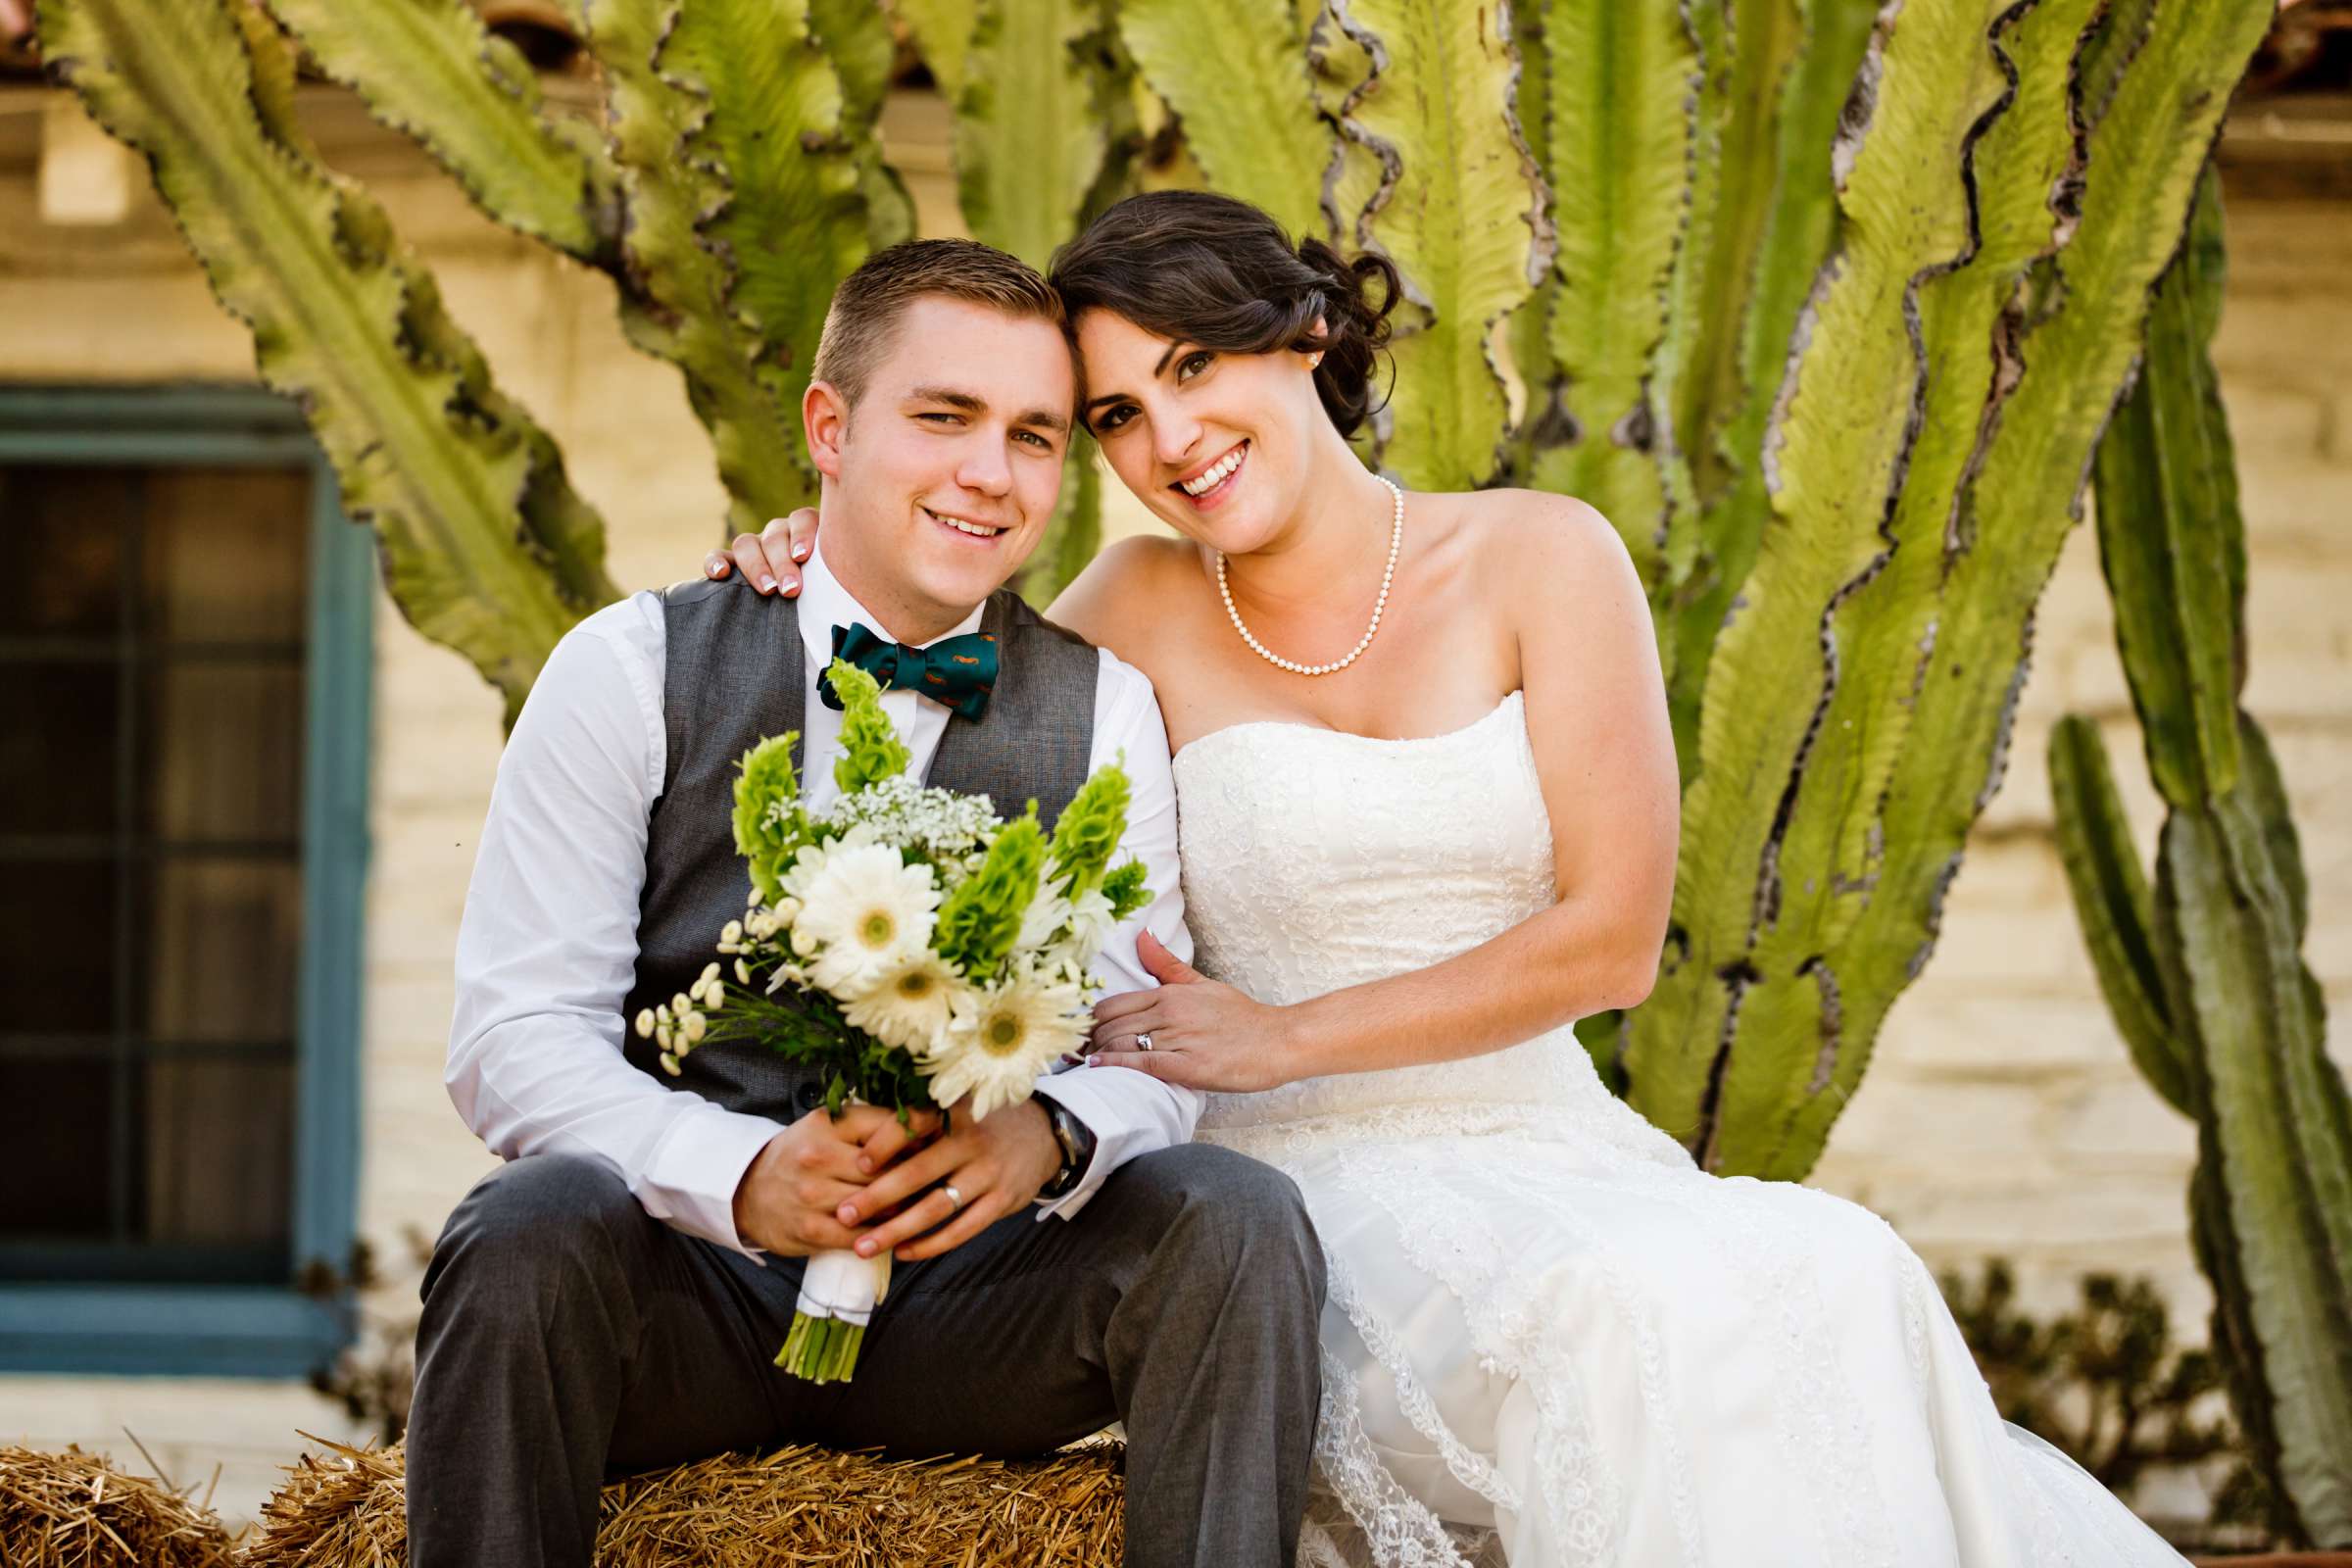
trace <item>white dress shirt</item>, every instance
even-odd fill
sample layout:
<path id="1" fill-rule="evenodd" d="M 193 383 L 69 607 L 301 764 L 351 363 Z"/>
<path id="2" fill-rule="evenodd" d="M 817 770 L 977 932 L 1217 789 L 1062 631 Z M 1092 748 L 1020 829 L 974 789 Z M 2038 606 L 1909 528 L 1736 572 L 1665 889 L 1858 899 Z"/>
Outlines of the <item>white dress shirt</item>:
<path id="1" fill-rule="evenodd" d="M 643 592 L 590 614 L 562 639 L 537 680 L 501 758 L 456 951 L 456 999 L 445 1083 L 461 1115 L 493 1152 L 508 1159 L 544 1152 L 592 1155 L 615 1169 L 653 1217 L 760 1260 L 733 1226 L 733 1198 L 749 1165 L 782 1125 L 661 1084 L 623 1058 L 623 1003 L 633 983 L 649 817 L 665 770 L 663 607 L 658 594 Z M 1134 786 L 1123 851 L 1146 863 L 1151 904 L 1118 928 L 1096 961 L 1107 994 L 1152 986 L 1136 954 L 1137 935 L 1148 928 L 1181 958 L 1192 956 L 1179 888 L 1176 800 L 1163 722 L 1147 676 L 1101 650 L 1090 765 L 1120 761 Z M 1202 1098 L 1131 1069 L 1108 1067 L 1042 1076 L 1037 1091 L 1066 1104 L 1097 1136 L 1096 1153 L 1078 1185 L 1037 1213 L 1073 1216 L 1115 1167 L 1136 1155 L 1190 1140 Z M 814 805 L 832 801 L 841 713 L 820 703 L 815 680 L 831 659 L 831 627 L 858 621 L 897 640 L 828 570 L 819 549 L 806 565 L 798 618 L 804 642 L 804 788 Z M 948 723 L 950 710 L 913 691 L 886 691 L 881 705 L 911 752 L 910 773 L 924 777 Z M 946 636 L 977 630 L 979 610 Z"/>

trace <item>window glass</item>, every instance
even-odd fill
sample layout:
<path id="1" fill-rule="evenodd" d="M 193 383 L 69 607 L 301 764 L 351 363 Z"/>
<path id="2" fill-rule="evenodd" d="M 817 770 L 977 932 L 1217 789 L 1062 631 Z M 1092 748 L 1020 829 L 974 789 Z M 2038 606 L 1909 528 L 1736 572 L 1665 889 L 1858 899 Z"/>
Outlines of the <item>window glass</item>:
<path id="1" fill-rule="evenodd" d="M 12 1156 L 0 1186 L 0 1278 L 284 1283 L 290 1274 L 297 1004 L 303 934 L 301 840 L 311 495 L 308 467 L 15 464 L 0 469 L 0 1144 Z"/>

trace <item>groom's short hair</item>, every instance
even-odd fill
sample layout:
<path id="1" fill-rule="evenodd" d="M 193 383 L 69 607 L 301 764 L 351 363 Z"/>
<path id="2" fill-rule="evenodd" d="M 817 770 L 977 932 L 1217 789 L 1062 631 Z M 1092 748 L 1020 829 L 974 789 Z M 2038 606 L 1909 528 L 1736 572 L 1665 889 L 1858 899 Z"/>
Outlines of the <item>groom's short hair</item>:
<path id="1" fill-rule="evenodd" d="M 812 368 L 813 377 L 834 386 L 853 410 L 861 397 L 873 368 L 891 351 L 893 331 L 906 307 L 921 297 L 948 297 L 989 306 L 1017 318 L 1033 318 L 1060 329 L 1065 319 L 1061 302 L 1039 272 L 1007 253 L 974 241 L 943 238 L 906 241 L 876 252 L 842 281 L 829 306 Z"/>

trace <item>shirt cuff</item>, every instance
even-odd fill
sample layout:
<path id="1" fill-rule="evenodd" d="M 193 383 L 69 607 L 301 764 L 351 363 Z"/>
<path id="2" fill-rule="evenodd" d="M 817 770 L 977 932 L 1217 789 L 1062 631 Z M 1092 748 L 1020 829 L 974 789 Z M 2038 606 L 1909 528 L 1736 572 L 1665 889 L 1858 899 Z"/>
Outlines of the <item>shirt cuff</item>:
<path id="1" fill-rule="evenodd" d="M 1072 1071 L 1043 1077 L 1034 1088 L 1037 1095 L 1064 1105 L 1096 1136 L 1095 1152 L 1079 1181 L 1060 1198 L 1037 1202 L 1037 1218 L 1074 1218 L 1117 1167 L 1138 1154 L 1167 1144 L 1163 1129 L 1155 1139 L 1152 1130 L 1138 1125 L 1100 1085 L 1086 1081 L 1082 1072 Z"/>
<path id="2" fill-rule="evenodd" d="M 668 1130 L 647 1164 L 640 1200 L 652 1216 L 764 1265 L 766 1254 L 738 1236 L 733 1216 L 734 1198 L 750 1166 L 782 1125 L 765 1117 L 737 1113 L 710 1103 L 697 1115 L 679 1117 Z"/>

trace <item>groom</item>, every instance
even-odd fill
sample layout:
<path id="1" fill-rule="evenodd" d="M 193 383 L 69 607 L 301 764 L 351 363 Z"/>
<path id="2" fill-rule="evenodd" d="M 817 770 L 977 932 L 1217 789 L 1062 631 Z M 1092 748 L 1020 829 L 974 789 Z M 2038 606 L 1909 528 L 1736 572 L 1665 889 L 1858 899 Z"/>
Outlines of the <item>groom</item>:
<path id="1" fill-rule="evenodd" d="M 1002 586 L 1036 545 L 1054 510 L 1070 427 L 1075 377 L 1055 297 L 1017 260 L 967 241 L 920 241 L 880 252 L 846 280 L 831 307 L 802 413 L 821 486 L 823 540 L 796 602 L 708 580 L 637 595 L 586 618 L 553 652 L 502 758 L 460 936 L 448 1086 L 461 1114 L 506 1163 L 476 1184 L 447 1221 L 425 1277 L 407 1461 L 412 1564 L 589 1564 L 604 1474 L 800 1441 L 907 1454 L 1035 1454 L 1123 1421 L 1129 1565 L 1290 1564 L 1300 1520 L 1316 1402 L 1322 1258 L 1295 1187 L 1275 1170 L 1189 1139 L 1200 1105 L 1193 1093 L 1123 1068 L 1047 1077 L 1032 1100 L 946 1132 L 864 1106 L 826 1116 L 813 1076 L 756 1046 L 705 1044 L 669 1078 L 622 1020 L 691 985 L 750 892 L 728 818 L 735 760 L 761 735 L 798 730 L 804 787 L 827 801 L 840 721 L 816 676 L 843 640 L 888 686 L 883 704 L 930 783 L 988 794 L 1008 813 L 1034 797 L 1049 826 L 1096 764 L 1121 757 L 1136 788 L 1127 847 L 1148 864 L 1154 901 L 1101 955 L 1114 992 L 1151 984 L 1134 953 L 1139 928 L 1185 952 L 1168 751 L 1151 687 L 1140 673 L 1041 620 Z M 775 1369 L 808 1253 L 852 1246 L 900 1259 L 850 1384 L 817 1387 Z M 982 685 L 973 659 L 992 644 L 998 673 Z"/>

